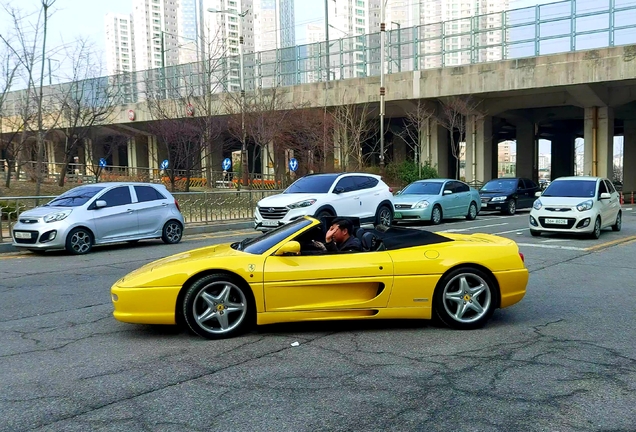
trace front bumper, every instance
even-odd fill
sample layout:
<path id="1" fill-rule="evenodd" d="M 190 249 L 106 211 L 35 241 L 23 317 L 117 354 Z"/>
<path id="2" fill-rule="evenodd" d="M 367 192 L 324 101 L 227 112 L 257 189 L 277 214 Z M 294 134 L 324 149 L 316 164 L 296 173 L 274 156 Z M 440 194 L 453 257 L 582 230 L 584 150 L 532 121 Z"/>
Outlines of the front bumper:
<path id="1" fill-rule="evenodd" d="M 296 219 L 309 215 L 313 215 L 315 208 L 313 207 L 309 207 L 296 209 L 278 208 L 274 208 L 275 210 L 271 212 L 263 212 L 263 215 L 257 206 L 254 212 L 254 229 L 259 230 L 271 230 L 291 222 Z M 311 211 L 307 210 L 311 208 Z"/>
<path id="2" fill-rule="evenodd" d="M 423 220 L 427 221 L 431 219 L 432 206 L 430 205 L 426 208 L 412 208 L 408 209 L 400 208 L 394 208 L 394 220 L 402 220 L 406 221 L 411 220 Z"/>
<path id="3" fill-rule="evenodd" d="M 555 212 L 543 210 L 535 210 L 533 209 L 529 216 L 529 228 L 534 231 L 564 233 L 579 233 L 583 234 L 590 233 L 594 230 L 594 224 L 597 214 L 592 210 L 580 212 L 576 210 L 565 212 Z"/>
<path id="4" fill-rule="evenodd" d="M 481 204 L 481 210 L 484 211 L 491 211 L 499 210 L 497 211 L 506 210 L 508 207 L 508 200 L 504 201 L 486 201 L 488 202 L 482 201 Z"/>
<path id="5" fill-rule="evenodd" d="M 26 224 L 27 223 L 18 222 L 13 226 L 12 231 L 13 246 L 18 248 L 37 249 L 57 249 L 64 248 L 66 243 L 66 238 L 69 231 L 69 225 L 63 221 L 49 223 L 43 222 L 32 223 Z"/>
<path id="6" fill-rule="evenodd" d="M 114 308 L 113 317 L 121 322 L 143 324 L 176 324 L 176 320 L 175 315 L 177 299 L 181 286 L 172 287 L 130 288 L 113 285 L 111 288 L 111 298 Z"/>

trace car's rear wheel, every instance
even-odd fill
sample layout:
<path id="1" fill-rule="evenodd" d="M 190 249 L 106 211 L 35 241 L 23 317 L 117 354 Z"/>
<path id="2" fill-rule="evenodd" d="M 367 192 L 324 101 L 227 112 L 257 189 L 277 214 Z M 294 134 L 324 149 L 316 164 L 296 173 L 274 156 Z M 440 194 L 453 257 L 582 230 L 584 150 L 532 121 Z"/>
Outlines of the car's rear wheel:
<path id="1" fill-rule="evenodd" d="M 175 220 L 170 220 L 164 224 L 162 232 L 162 241 L 167 244 L 175 244 L 180 242 L 182 238 L 183 234 L 183 228 L 180 222 Z"/>
<path id="2" fill-rule="evenodd" d="M 385 205 L 381 205 L 378 209 L 376 213 L 376 225 L 384 226 L 388 228 L 392 225 L 392 212 L 390 208 Z"/>
<path id="3" fill-rule="evenodd" d="M 431 222 L 435 225 L 437 225 L 441 223 L 443 217 L 443 213 L 441 208 L 439 205 L 435 205 L 432 210 L 431 217 Z"/>
<path id="4" fill-rule="evenodd" d="M 434 298 L 434 308 L 436 316 L 447 326 L 455 329 L 466 330 L 482 327 L 492 315 L 496 306 L 498 293 L 497 288 L 491 277 L 481 270 L 475 268 L 465 267 L 455 269 L 442 278 L 435 289 Z"/>
<path id="5" fill-rule="evenodd" d="M 201 278 L 189 287 L 184 297 L 182 305 L 183 316 L 188 327 L 199 336 L 210 339 L 218 339 L 232 337 L 248 329 L 254 321 L 255 308 L 251 293 L 237 280 L 231 276 L 223 274 L 213 274 Z"/>
<path id="6" fill-rule="evenodd" d="M 599 217 L 597 217 L 595 221 L 593 230 L 591 234 L 591 237 L 595 239 L 597 239 L 600 237 L 601 233 L 601 218 Z"/>
<path id="7" fill-rule="evenodd" d="M 620 231 L 622 226 L 622 213 L 623 212 L 619 211 L 614 225 L 612 225 L 612 230 L 615 231 Z"/>
<path id="8" fill-rule="evenodd" d="M 93 243 L 93 239 L 92 235 L 90 231 L 84 228 L 75 228 L 67 235 L 65 249 L 70 253 L 75 255 L 88 254 L 92 249 Z"/>
<path id="9" fill-rule="evenodd" d="M 472 220 L 476 219 L 477 215 L 477 206 L 475 202 L 471 202 L 470 206 L 469 207 L 468 214 L 466 215 L 466 219 L 468 220 Z"/>

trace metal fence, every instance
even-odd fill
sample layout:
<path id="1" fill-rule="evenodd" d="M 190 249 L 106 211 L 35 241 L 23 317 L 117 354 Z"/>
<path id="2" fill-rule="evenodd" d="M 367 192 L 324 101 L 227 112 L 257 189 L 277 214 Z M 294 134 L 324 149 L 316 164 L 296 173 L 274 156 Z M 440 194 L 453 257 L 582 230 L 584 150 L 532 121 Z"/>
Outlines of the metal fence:
<path id="1" fill-rule="evenodd" d="M 177 192 L 173 193 L 178 202 L 185 220 L 186 224 L 206 224 L 218 222 L 231 221 L 253 218 L 256 205 L 258 201 L 268 196 L 279 193 L 279 190 L 244 190 L 242 191 L 214 191 L 181 193 Z M 0 241 L 11 241 L 10 230 L 13 225 L 18 220 L 20 213 L 46 203 L 56 196 L 25 196 L 23 197 L 0 197 Z"/>
<path id="2" fill-rule="evenodd" d="M 636 43 L 636 2 L 632 0 L 604 0 L 582 2 L 568 0 L 552 3 L 406 28 L 392 28 L 386 32 L 386 55 L 385 72 L 390 73 L 445 67 L 519 58 Z M 246 90 L 380 75 L 380 33 L 373 33 L 323 42 L 244 54 L 244 73 Z M 110 103 L 116 105 L 145 101 L 148 96 L 170 98 L 197 96 L 213 87 L 215 92 L 233 91 L 239 88 L 237 70 L 227 71 L 239 65 L 235 55 L 214 62 L 222 66 L 217 73 L 206 74 L 208 63 L 199 62 L 103 77 L 83 82 L 82 87 L 95 103 Z M 9 93 L 4 111 L 10 116 L 17 113 L 22 101 L 27 97 L 25 90 Z M 67 89 L 71 83 L 52 85 L 44 91 L 48 96 Z M 123 90 L 115 93 L 107 91 L 110 86 Z"/>

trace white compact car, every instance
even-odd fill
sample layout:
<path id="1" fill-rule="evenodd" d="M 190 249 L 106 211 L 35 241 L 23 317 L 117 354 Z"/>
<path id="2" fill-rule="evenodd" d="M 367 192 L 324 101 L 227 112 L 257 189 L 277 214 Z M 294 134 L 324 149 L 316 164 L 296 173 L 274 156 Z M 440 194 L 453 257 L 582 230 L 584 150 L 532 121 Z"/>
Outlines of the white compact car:
<path id="1" fill-rule="evenodd" d="M 390 226 L 393 218 L 392 189 L 382 181 L 380 176 L 371 174 L 359 173 L 328 173 L 326 174 L 312 174 L 298 179 L 282 193 L 264 198 L 256 204 L 254 225 L 255 229 L 265 232 L 272 229 L 306 215 L 320 218 L 328 216 L 344 216 L 360 218 L 360 223 L 372 223 L 378 225 Z"/>
<path id="2" fill-rule="evenodd" d="M 609 180 L 605 178 L 584 176 L 586 177 L 562 177 L 555 180 L 542 192 L 537 192 L 539 198 L 535 201 L 529 217 L 529 223 L 530 231 L 533 236 L 539 236 L 542 232 L 573 233 L 589 234 L 595 238 L 599 238 L 602 229 L 611 226 L 614 231 L 620 231 L 622 215 L 619 194 Z"/>

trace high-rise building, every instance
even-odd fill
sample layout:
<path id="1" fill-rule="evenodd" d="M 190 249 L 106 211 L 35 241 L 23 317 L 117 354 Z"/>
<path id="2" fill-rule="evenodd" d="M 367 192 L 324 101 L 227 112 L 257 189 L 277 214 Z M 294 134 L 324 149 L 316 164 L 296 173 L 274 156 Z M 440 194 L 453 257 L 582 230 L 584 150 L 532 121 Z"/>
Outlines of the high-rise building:
<path id="1" fill-rule="evenodd" d="M 177 17 L 177 0 L 133 0 L 133 24 L 135 31 L 135 47 L 136 67 L 138 71 L 175 65 L 179 63 L 179 41 Z"/>
<path id="2" fill-rule="evenodd" d="M 134 30 L 131 15 L 110 13 L 105 16 L 105 23 L 106 59 L 108 75 L 113 75 L 125 72 L 135 72 Z"/>
<path id="3" fill-rule="evenodd" d="M 282 84 L 293 84 L 295 65 L 295 53 L 293 49 L 283 49 L 295 46 L 294 7 L 294 0 L 253 0 L 254 14 L 254 51 L 259 53 L 258 61 L 261 66 L 262 73 L 266 77 L 258 84 L 263 87 L 271 87 Z"/>
<path id="4" fill-rule="evenodd" d="M 179 64 L 199 61 L 201 57 L 200 47 L 202 24 L 203 4 L 202 0 L 179 0 L 177 11 L 177 17 L 179 41 Z"/>

